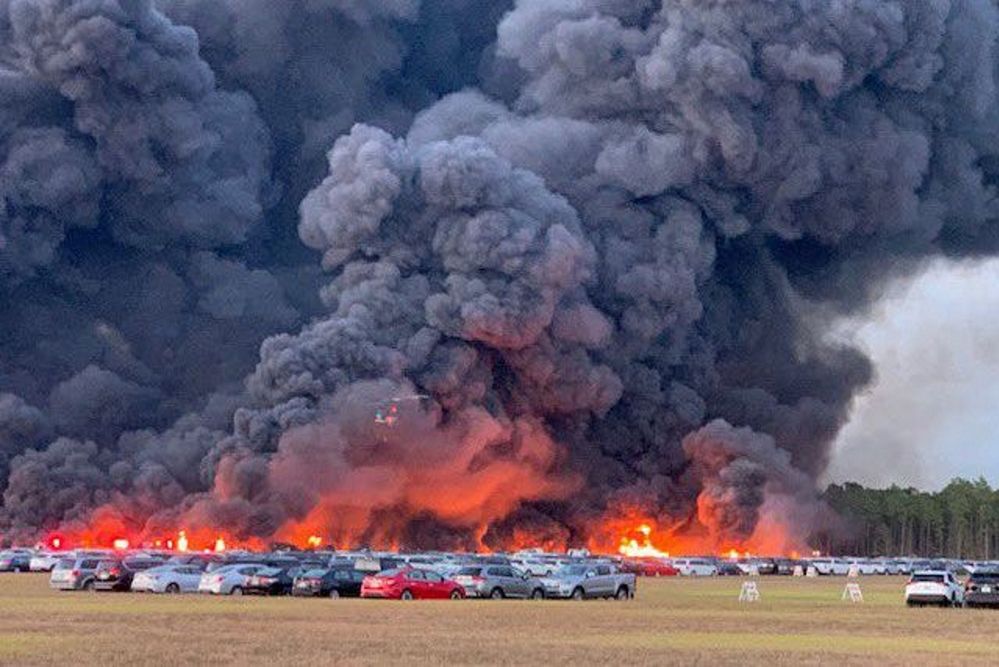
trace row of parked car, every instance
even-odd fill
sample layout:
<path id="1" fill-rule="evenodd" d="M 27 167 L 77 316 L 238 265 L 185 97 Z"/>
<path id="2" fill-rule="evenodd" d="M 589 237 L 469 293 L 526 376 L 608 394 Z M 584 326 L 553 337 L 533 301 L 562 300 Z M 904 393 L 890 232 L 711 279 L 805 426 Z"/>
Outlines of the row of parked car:
<path id="1" fill-rule="evenodd" d="M 334 598 L 349 597 L 400 599 L 438 599 L 489 598 L 540 599 L 565 598 L 577 600 L 599 598 L 631 599 L 636 594 L 636 574 L 622 571 L 611 559 L 589 558 L 564 558 L 552 561 L 542 575 L 521 567 L 522 559 L 497 556 L 439 555 L 384 555 L 304 552 L 203 554 L 172 554 L 145 552 L 80 551 L 61 554 L 51 566 L 50 585 L 57 590 L 124 591 L 172 594 L 201 593 L 220 595 L 285 595 Z M 37 555 L 36 569 L 44 569 L 54 554 Z"/>
<path id="2" fill-rule="evenodd" d="M 978 568 L 968 574 L 966 580 L 962 582 L 954 571 L 945 569 L 918 571 L 912 574 L 905 588 L 905 601 L 908 606 L 923 606 L 930 605 L 976 607 L 992 607 L 999 606 L 999 569 Z"/>

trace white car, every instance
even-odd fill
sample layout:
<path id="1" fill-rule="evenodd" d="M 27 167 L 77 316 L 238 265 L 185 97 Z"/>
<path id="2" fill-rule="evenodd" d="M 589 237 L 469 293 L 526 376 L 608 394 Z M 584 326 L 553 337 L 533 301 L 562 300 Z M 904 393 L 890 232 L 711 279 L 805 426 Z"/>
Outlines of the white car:
<path id="1" fill-rule="evenodd" d="M 683 576 L 713 576 L 718 574 L 718 569 L 717 565 L 707 559 L 691 558 L 677 558 L 672 560 L 672 564 L 679 572 Z"/>
<path id="2" fill-rule="evenodd" d="M 242 595 L 244 589 L 247 585 L 250 577 L 259 571 L 268 567 L 263 564 L 239 564 L 221 567 L 211 572 L 207 572 L 202 575 L 197 589 L 199 593 L 209 593 L 217 595 Z"/>
<path id="3" fill-rule="evenodd" d="M 185 593 L 198 591 L 203 573 L 202 569 L 193 565 L 164 565 L 135 573 L 130 589 L 135 592 L 170 593 Z"/>
<path id="4" fill-rule="evenodd" d="M 30 571 L 35 572 L 50 572 L 60 560 L 67 557 L 67 552 L 42 552 L 35 555 L 30 559 L 29 566 Z"/>
<path id="5" fill-rule="evenodd" d="M 510 560 L 511 565 L 535 577 L 551 576 L 558 567 L 552 563 L 537 559 L 531 558 L 518 559 Z"/>
<path id="6" fill-rule="evenodd" d="M 845 560 L 829 558 L 814 558 L 807 561 L 808 565 L 814 567 L 816 571 L 819 575 L 833 575 L 844 576 L 849 573 L 850 566 Z"/>
<path id="7" fill-rule="evenodd" d="M 886 571 L 883 564 L 869 559 L 852 559 L 847 562 L 847 573 L 855 569 L 858 574 L 865 576 L 880 574 L 884 575 Z"/>
<path id="8" fill-rule="evenodd" d="M 963 604 L 965 591 L 952 572 L 940 570 L 921 570 L 913 573 L 905 588 L 905 600 L 907 605 L 912 606 L 931 604 L 947 606 L 955 606 Z"/>

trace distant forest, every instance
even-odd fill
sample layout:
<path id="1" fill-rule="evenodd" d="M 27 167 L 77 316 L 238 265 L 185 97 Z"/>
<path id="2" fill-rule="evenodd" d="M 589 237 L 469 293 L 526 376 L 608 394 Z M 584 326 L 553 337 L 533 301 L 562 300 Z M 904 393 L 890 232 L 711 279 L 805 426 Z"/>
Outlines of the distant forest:
<path id="1" fill-rule="evenodd" d="M 909 488 L 870 489 L 857 484 L 831 485 L 824 493 L 825 500 L 846 522 L 845 529 L 814 536 L 814 545 L 826 553 L 841 555 L 876 556 L 912 555 L 983 560 L 999 558 L 999 490 L 992 489 L 984 479 L 973 481 L 957 478 L 939 492 L 931 493 Z"/>

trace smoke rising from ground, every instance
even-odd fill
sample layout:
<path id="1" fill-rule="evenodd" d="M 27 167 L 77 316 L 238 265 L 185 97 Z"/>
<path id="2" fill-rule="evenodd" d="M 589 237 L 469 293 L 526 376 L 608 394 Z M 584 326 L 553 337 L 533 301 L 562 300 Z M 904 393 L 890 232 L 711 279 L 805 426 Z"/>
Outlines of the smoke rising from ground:
<path id="1" fill-rule="evenodd" d="M 223 526 L 241 538 L 292 538 L 299 529 L 354 543 L 500 546 L 520 533 L 563 542 L 584 540 L 595 520 L 632 508 L 717 543 L 747 542 L 773 523 L 792 523 L 804 538 L 821 511 L 813 490 L 853 398 L 873 375 L 865 355 L 822 335 L 830 314 L 861 310 L 887 280 L 934 254 L 990 254 L 995 236 L 997 10 L 989 0 L 840 3 L 520 0 L 511 7 L 471 0 L 285 2 L 6 0 L 0 6 L 0 322 L 7 333 L 0 360 L 0 452 L 10 469 L 0 516 L 7 531 L 25 534 L 85 518 L 97 508 L 138 531 Z M 394 406 L 401 414 L 391 426 L 377 417 Z"/>

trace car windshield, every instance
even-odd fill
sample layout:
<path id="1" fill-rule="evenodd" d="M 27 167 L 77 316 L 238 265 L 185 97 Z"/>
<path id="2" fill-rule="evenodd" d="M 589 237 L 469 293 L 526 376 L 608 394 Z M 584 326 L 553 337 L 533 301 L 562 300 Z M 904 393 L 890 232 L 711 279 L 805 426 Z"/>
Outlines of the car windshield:
<path id="1" fill-rule="evenodd" d="M 457 575 L 470 576 L 479 576 L 483 568 L 475 567 L 464 567 L 458 570 Z"/>
<path id="2" fill-rule="evenodd" d="M 62 559 L 55 565 L 54 569 L 58 570 L 71 569 L 75 563 L 75 559 Z"/>
<path id="3" fill-rule="evenodd" d="M 575 565 L 573 566 L 567 566 L 563 567 L 558 570 L 558 575 L 563 577 L 568 576 L 582 576 L 586 574 L 587 566 Z"/>
<path id="4" fill-rule="evenodd" d="M 945 579 L 945 575 L 941 574 L 925 573 L 913 574 L 910 583 L 942 583 Z"/>
<path id="5" fill-rule="evenodd" d="M 268 567 L 262 569 L 257 572 L 258 575 L 265 576 L 276 576 L 281 574 L 284 570 L 281 568 L 272 567 Z"/>
<path id="6" fill-rule="evenodd" d="M 301 574 L 300 576 L 305 577 L 310 577 L 321 578 L 327 574 L 327 570 L 321 569 L 311 569 Z"/>
<path id="7" fill-rule="evenodd" d="M 999 572 L 989 571 L 991 572 L 980 572 L 972 573 L 971 580 L 977 582 L 988 582 L 990 583 L 999 582 Z"/>

